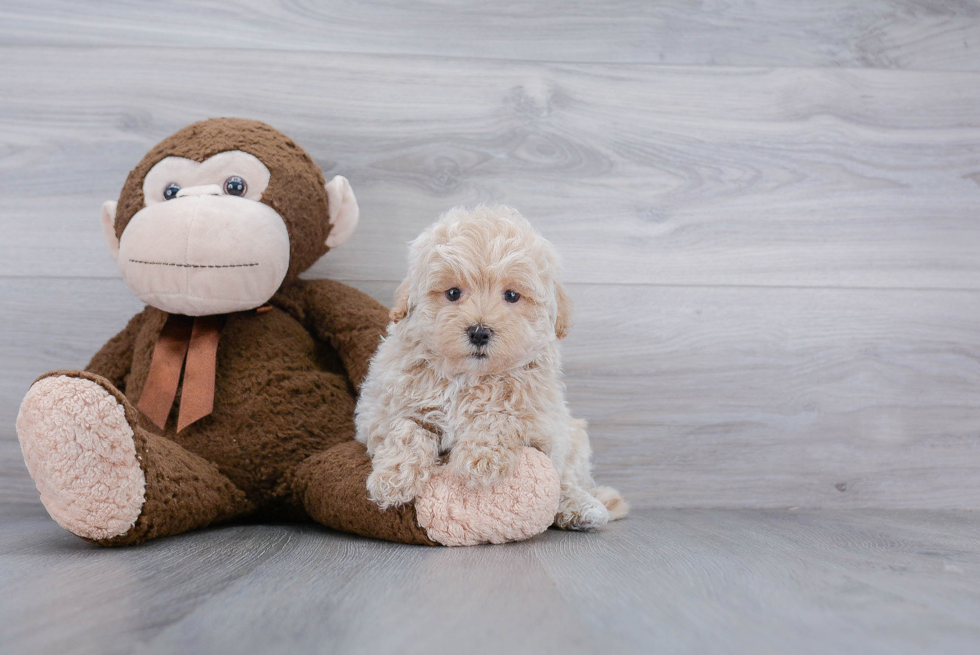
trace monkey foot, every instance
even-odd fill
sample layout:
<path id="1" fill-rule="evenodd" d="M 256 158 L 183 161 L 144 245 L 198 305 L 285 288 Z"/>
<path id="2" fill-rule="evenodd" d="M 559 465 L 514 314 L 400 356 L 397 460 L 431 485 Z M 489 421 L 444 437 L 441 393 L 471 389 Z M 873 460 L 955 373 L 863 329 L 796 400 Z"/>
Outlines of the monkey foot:
<path id="1" fill-rule="evenodd" d="M 145 479 L 137 458 L 132 429 L 117 398 L 96 381 L 69 375 L 56 375 L 38 380 L 29 390 L 21 405 L 16 424 L 22 451 L 29 471 L 36 484 L 42 503 L 56 522 L 76 535 L 91 539 L 103 539 L 124 534 L 135 524 L 144 502 Z"/>
<path id="2" fill-rule="evenodd" d="M 464 480 L 451 474 L 447 467 L 440 468 L 430 479 L 423 492 L 414 502 L 418 522 L 432 540 L 447 546 L 460 546 L 487 543 L 502 543 L 526 539 L 545 531 L 553 522 L 558 509 L 560 489 L 559 479 L 550 459 L 540 451 L 525 447 L 512 475 L 488 488 L 474 489 L 467 487 Z"/>

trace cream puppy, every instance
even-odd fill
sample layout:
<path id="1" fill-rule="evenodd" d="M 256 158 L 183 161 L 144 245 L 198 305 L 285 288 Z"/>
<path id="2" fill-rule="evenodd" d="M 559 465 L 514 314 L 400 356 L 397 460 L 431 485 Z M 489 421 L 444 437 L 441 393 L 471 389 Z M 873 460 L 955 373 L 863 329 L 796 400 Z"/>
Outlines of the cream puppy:
<path id="1" fill-rule="evenodd" d="M 383 508 L 407 503 L 418 495 L 433 471 L 448 458 L 448 466 L 475 487 L 489 486 L 511 473 L 523 446 L 533 446 L 551 457 L 561 481 L 561 498 L 555 526 L 568 529 L 593 529 L 626 515 L 629 508 L 616 489 L 595 486 L 591 473 L 591 451 L 584 421 L 571 418 L 565 401 L 557 341 L 565 336 L 570 326 L 570 302 L 558 279 L 559 263 L 553 247 L 516 211 L 506 206 L 480 207 L 471 212 L 455 207 L 411 243 L 408 276 L 397 290 L 386 337 L 373 359 L 356 410 L 357 439 L 366 445 L 374 468 L 366 483 L 372 499 Z"/>

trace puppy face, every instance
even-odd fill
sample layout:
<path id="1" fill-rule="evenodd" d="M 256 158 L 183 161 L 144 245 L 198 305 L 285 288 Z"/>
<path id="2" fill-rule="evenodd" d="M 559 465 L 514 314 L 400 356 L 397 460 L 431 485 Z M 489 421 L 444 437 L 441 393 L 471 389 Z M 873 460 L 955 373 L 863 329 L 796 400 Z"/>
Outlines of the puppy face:
<path id="1" fill-rule="evenodd" d="M 529 363 L 566 333 L 570 308 L 565 294 L 557 280 L 558 262 L 552 247 L 514 209 L 499 207 L 481 207 L 471 212 L 456 208 L 445 215 L 412 243 L 409 276 L 398 290 L 392 320 L 405 322 L 405 329 L 430 352 L 435 353 L 448 372 L 496 373 Z"/>

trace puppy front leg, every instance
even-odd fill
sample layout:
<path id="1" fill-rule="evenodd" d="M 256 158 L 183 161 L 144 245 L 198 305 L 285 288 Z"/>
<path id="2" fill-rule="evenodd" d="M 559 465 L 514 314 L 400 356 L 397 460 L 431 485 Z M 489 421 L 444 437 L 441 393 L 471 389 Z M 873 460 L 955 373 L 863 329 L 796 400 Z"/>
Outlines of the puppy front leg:
<path id="1" fill-rule="evenodd" d="M 569 433 L 569 448 L 561 475 L 561 486 L 559 508 L 555 518 L 555 526 L 562 529 L 588 531 L 600 528 L 610 520 L 610 512 L 602 501 L 593 493 L 595 485 L 591 475 L 591 449 L 583 421 L 573 421 Z M 617 497 L 618 493 L 610 489 Z"/>
<path id="2" fill-rule="evenodd" d="M 600 528 L 609 521 L 624 517 L 629 510 L 629 506 L 618 492 L 610 487 L 596 487 L 591 474 L 591 450 L 585 422 L 581 420 L 572 420 L 569 426 L 569 436 L 568 447 L 561 469 L 561 488 L 558 513 L 555 518 L 555 527 L 568 530 L 594 530 Z"/>
<path id="3" fill-rule="evenodd" d="M 450 452 L 449 465 L 454 472 L 467 480 L 467 484 L 472 487 L 487 487 L 511 475 L 519 459 L 522 447 L 527 445 L 527 426 L 516 417 L 499 413 L 487 413 L 472 417 Z"/>
<path id="4" fill-rule="evenodd" d="M 563 481 L 561 487 L 558 514 L 557 512 L 554 525 L 561 529 L 587 531 L 598 529 L 610 521 L 610 513 L 602 501 L 595 496 L 585 487 L 570 481 Z"/>
<path id="5" fill-rule="evenodd" d="M 438 437 L 412 419 L 402 419 L 388 434 L 383 436 L 374 446 L 372 456 L 372 471 L 367 480 L 367 487 L 371 499 L 382 509 L 406 504 L 419 495 L 439 461 Z"/>

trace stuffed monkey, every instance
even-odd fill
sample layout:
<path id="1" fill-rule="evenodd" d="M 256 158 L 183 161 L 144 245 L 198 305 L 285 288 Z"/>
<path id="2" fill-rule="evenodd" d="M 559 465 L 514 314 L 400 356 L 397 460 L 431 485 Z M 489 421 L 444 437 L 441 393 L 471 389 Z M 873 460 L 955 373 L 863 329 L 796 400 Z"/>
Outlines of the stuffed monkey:
<path id="1" fill-rule="evenodd" d="M 457 545 L 518 540 L 541 532 L 552 523 L 558 503 L 558 479 L 547 457 L 528 448 L 514 476 L 487 490 L 470 490 L 442 470 L 414 503 L 382 512 L 368 498 L 365 482 L 372 467 L 363 446 L 353 440 L 356 395 L 389 319 L 387 310 L 363 293 L 335 281 L 298 279 L 318 258 L 350 237 L 358 221 L 358 205 L 348 181 L 339 175 L 326 184 L 320 169 L 294 141 L 265 124 L 239 119 L 213 119 L 189 125 L 153 148 L 128 176 L 118 201 L 103 204 L 102 228 L 126 284 L 147 306 L 94 356 L 85 371 L 55 371 L 33 383 L 20 408 L 16 427 L 27 466 L 51 518 L 78 536 L 104 546 L 131 545 L 228 520 L 312 520 L 341 531 L 406 543 Z"/>

